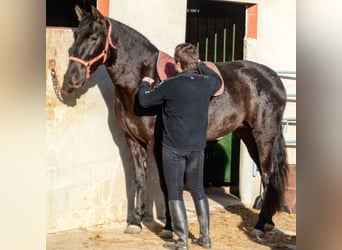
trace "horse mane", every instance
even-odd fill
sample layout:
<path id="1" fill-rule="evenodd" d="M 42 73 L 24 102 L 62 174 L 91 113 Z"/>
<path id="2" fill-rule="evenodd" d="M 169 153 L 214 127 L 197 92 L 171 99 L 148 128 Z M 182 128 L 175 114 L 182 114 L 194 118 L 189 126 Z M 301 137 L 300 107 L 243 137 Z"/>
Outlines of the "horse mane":
<path id="1" fill-rule="evenodd" d="M 130 54 L 137 54 L 137 53 L 142 55 L 146 53 L 153 53 L 151 54 L 158 52 L 158 50 L 156 46 L 151 43 L 149 39 L 138 31 L 131 27 L 116 20 L 110 18 L 109 20 L 112 21 L 113 29 L 113 35 L 115 36 L 115 40 L 117 40 L 117 46 L 120 48 L 124 48 L 125 51 L 129 51 Z"/>

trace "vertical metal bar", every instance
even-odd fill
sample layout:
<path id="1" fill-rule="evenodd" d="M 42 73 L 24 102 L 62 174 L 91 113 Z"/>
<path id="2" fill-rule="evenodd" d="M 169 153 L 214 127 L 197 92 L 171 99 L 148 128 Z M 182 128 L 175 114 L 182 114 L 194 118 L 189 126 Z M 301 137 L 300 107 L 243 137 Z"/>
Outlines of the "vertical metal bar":
<path id="1" fill-rule="evenodd" d="M 216 63 L 217 59 L 217 18 L 215 18 L 215 26 L 214 41 L 214 63 Z"/>
<path id="2" fill-rule="evenodd" d="M 196 30 L 197 28 L 196 33 L 197 40 L 198 42 L 197 41 L 198 46 L 198 52 L 199 50 L 199 40 L 200 42 L 199 35 L 200 23 L 199 16 L 197 16 L 197 25 Z"/>
<path id="3" fill-rule="evenodd" d="M 217 59 L 217 33 L 215 33 L 214 38 L 214 63 L 216 63 Z"/>
<path id="4" fill-rule="evenodd" d="M 187 10 L 186 26 L 186 38 L 189 38 L 190 34 L 189 36 L 190 32 L 190 29 L 188 28 L 190 25 L 190 20 L 191 18 L 189 14 L 189 10 Z"/>
<path id="5" fill-rule="evenodd" d="M 206 37 L 205 42 L 205 61 L 209 60 L 208 59 L 208 37 Z"/>
<path id="6" fill-rule="evenodd" d="M 258 169 L 256 164 L 253 162 L 253 169 L 252 176 L 255 177 L 256 177 Z"/>
<path id="7" fill-rule="evenodd" d="M 227 61 L 226 60 L 226 28 L 224 28 L 223 41 L 223 62 Z"/>
<path id="8" fill-rule="evenodd" d="M 235 24 L 233 24 L 233 28 L 232 41 L 232 61 L 234 61 L 235 57 Z"/>
<path id="9" fill-rule="evenodd" d="M 200 43 L 198 42 L 197 41 L 196 45 L 198 52 L 200 48 Z"/>
<path id="10" fill-rule="evenodd" d="M 206 31 L 205 46 L 205 59 L 207 62 L 208 58 L 208 24 L 209 20 L 207 17 L 206 22 Z"/>

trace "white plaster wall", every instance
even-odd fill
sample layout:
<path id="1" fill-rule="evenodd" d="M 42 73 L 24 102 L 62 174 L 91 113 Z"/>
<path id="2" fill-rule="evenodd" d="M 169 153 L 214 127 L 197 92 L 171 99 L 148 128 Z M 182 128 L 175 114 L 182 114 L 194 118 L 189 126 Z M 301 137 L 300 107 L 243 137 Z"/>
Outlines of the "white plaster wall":
<path id="1" fill-rule="evenodd" d="M 258 9 L 258 27 L 257 40 L 251 39 L 246 40 L 245 51 L 245 59 L 254 60 L 267 65 L 276 70 L 296 70 L 296 0 L 259 0 Z"/>
<path id="2" fill-rule="evenodd" d="M 175 46 L 185 41 L 186 27 L 186 11 L 187 1 L 185 0 L 162 1 L 158 0 L 142 0 L 138 1 L 134 0 L 110 0 L 110 7 L 109 16 L 137 30 L 144 35 L 160 50 L 167 52 L 168 54 L 173 55 Z"/>
<path id="3" fill-rule="evenodd" d="M 85 94 L 79 97 L 75 106 L 68 106 L 60 102 L 56 97 L 51 79 L 50 72 L 46 67 L 46 107 L 47 183 L 47 232 L 53 232 L 115 221 L 125 221 L 127 213 L 126 187 L 132 186 L 132 181 L 126 185 L 126 177 L 133 176 L 129 166 L 130 158 L 122 132 L 112 120 L 112 104 L 105 104 L 113 98 L 113 88 L 106 83 L 106 74 L 100 71 L 90 78 L 87 84 L 98 84 L 90 88 Z M 56 60 L 56 70 L 60 84 L 62 83 L 63 75 L 66 70 L 68 62 L 68 49 L 73 41 L 72 29 L 64 29 L 46 28 L 46 55 L 47 65 L 50 59 Z M 122 163 L 126 159 L 126 166 Z"/>
<path id="4" fill-rule="evenodd" d="M 266 65 L 277 71 L 296 71 L 296 0 L 258 0 L 258 28 L 257 39 L 245 39 L 245 59 L 255 61 Z M 296 94 L 296 88 L 297 84 L 295 80 L 283 78 L 283 81 L 288 94 Z M 296 102 L 288 102 L 285 111 L 284 117 L 296 117 Z M 285 134 L 285 138 L 288 140 L 296 139 L 296 130 L 295 126 L 289 126 Z M 290 164 L 296 164 L 296 148 L 288 148 L 288 156 Z M 286 76 L 297 76 L 294 74 L 283 75 Z"/>

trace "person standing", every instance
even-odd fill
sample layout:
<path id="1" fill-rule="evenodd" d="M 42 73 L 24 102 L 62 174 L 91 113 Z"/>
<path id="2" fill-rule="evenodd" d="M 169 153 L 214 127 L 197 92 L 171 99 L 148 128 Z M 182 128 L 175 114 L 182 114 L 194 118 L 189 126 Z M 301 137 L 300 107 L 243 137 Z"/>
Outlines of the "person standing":
<path id="1" fill-rule="evenodd" d="M 148 76 L 144 76 L 138 91 L 138 98 L 141 106 L 148 108 L 162 104 L 163 139 L 162 137 L 162 156 L 164 176 L 167 188 L 168 196 L 168 203 L 170 211 L 173 231 L 178 237 L 174 242 L 168 242 L 164 244 L 165 248 L 178 250 L 183 249 L 188 249 L 188 228 L 187 217 L 183 197 L 183 193 L 184 177 L 185 177 L 187 186 L 194 202 L 200 228 L 200 234 L 197 243 L 205 248 L 211 248 L 211 243 L 209 227 L 209 208 L 208 199 L 203 186 L 204 150 L 206 145 L 206 141 L 208 121 L 208 109 L 210 100 L 215 93 L 221 86 L 222 82 L 220 77 L 212 70 L 199 60 L 199 55 L 195 46 L 189 43 L 183 43 L 176 46 L 174 53 L 176 76 L 161 82 L 152 89 L 151 86 L 154 80 Z"/>

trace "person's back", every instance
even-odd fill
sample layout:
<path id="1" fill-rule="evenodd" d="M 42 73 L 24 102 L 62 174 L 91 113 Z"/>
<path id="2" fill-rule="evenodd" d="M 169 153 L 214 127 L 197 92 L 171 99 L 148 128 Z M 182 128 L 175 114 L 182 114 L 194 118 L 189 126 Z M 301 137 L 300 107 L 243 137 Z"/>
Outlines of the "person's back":
<path id="1" fill-rule="evenodd" d="M 181 150 L 200 150 L 204 148 L 206 144 L 206 134 L 208 115 L 208 108 L 211 96 L 213 95 L 215 84 L 210 82 L 207 76 L 198 74 L 196 71 L 186 71 L 181 73 L 177 76 L 169 80 L 168 84 L 169 86 L 168 90 L 164 97 L 163 121 L 164 125 L 164 133 L 163 144 Z"/>
<path id="2" fill-rule="evenodd" d="M 164 247 L 175 250 L 188 249 L 188 232 L 187 217 L 183 197 L 183 185 L 184 175 L 186 178 L 188 188 L 193 198 L 200 227 L 200 232 L 199 239 L 195 242 L 205 248 L 211 248 L 211 244 L 209 228 L 209 206 L 207 197 L 204 191 L 203 180 L 204 149 L 206 145 L 206 139 L 208 119 L 208 110 L 210 99 L 220 87 L 222 83 L 220 77 L 203 63 L 199 63 L 198 52 L 193 45 L 185 43 L 177 46 L 175 50 L 175 69 L 179 74 L 175 77 L 169 79 L 159 84 L 152 90 L 150 87 L 154 80 L 149 77 L 144 77 L 138 91 L 139 103 L 146 108 L 158 105 L 162 105 L 163 132 L 162 160 L 163 162 L 162 166 L 168 194 L 168 202 L 172 224 L 173 231 L 178 237 L 177 241 L 164 243 Z M 203 75 L 199 74 L 200 71 Z"/>

